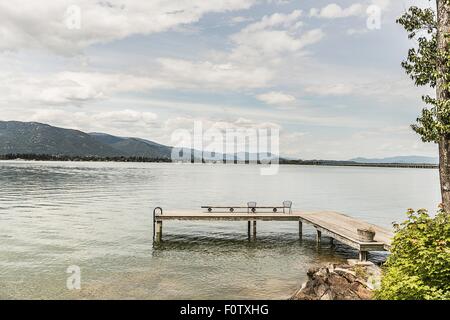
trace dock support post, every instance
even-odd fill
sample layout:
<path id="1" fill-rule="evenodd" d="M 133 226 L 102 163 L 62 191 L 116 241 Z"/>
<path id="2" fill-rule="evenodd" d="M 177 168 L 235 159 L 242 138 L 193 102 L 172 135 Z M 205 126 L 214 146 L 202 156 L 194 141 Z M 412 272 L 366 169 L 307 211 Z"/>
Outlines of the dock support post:
<path id="1" fill-rule="evenodd" d="M 299 238 L 301 241 L 302 237 L 302 221 L 299 221 Z"/>
<path id="2" fill-rule="evenodd" d="M 162 238 L 162 221 L 156 221 L 155 226 L 156 227 L 155 234 L 155 242 L 157 243 L 161 242 Z"/>
<path id="3" fill-rule="evenodd" d="M 367 261 L 368 253 L 367 251 L 359 251 L 359 259 L 362 263 L 363 262 Z"/>
<path id="4" fill-rule="evenodd" d="M 321 242 L 321 231 L 320 231 L 316 229 L 317 233 L 317 238 L 316 236 L 317 240 L 317 243 L 320 244 Z"/>
<path id="5" fill-rule="evenodd" d="M 248 221 L 248 239 L 250 242 L 251 238 L 251 221 Z"/>
<path id="6" fill-rule="evenodd" d="M 333 248 L 334 244 L 334 238 L 330 238 L 330 244 Z"/>
<path id="7" fill-rule="evenodd" d="M 253 240 L 256 240 L 256 236 L 257 232 L 256 229 L 256 225 L 257 225 L 256 221 L 257 220 L 253 221 Z"/>

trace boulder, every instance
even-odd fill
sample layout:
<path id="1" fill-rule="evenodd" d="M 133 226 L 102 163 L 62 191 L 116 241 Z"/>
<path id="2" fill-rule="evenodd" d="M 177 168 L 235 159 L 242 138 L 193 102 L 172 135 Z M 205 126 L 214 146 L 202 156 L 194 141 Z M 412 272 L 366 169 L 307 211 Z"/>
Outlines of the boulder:
<path id="1" fill-rule="evenodd" d="M 372 289 L 374 287 L 368 284 L 368 280 L 373 281 L 374 274 L 378 277 L 377 267 L 373 265 L 337 265 L 333 264 L 327 266 L 310 268 L 307 273 L 308 277 L 308 281 L 304 283 L 300 289 L 293 295 L 291 299 L 296 300 L 370 300 L 373 294 Z"/>

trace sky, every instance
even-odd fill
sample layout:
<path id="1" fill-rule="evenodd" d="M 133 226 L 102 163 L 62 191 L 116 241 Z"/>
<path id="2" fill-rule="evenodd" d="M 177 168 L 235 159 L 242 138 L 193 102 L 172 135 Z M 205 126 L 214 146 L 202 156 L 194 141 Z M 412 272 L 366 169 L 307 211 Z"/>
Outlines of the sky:
<path id="1" fill-rule="evenodd" d="M 276 128 L 280 130 L 280 153 L 284 156 L 305 159 L 331 159 L 342 160 L 358 157 L 385 157 L 401 155 L 437 156 L 437 145 L 423 143 L 410 127 L 423 107 L 420 97 L 432 90 L 424 87 L 417 88 L 399 65 L 414 44 L 395 21 L 410 5 L 427 6 L 433 3 L 426 0 L 207 0 L 114 0 L 104 1 L 72 0 L 0 1 L 0 120 L 33 121 L 90 132 L 103 132 L 124 136 L 135 136 L 170 145 L 172 133 L 179 128 L 191 129 L 194 122 L 201 122 L 204 128 Z"/>

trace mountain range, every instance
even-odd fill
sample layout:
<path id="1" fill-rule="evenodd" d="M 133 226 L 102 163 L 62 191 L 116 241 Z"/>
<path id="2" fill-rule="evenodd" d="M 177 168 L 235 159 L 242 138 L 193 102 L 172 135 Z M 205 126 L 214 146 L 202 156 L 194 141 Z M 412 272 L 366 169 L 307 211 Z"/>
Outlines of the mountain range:
<path id="1" fill-rule="evenodd" d="M 28 154 L 85 157 L 142 157 L 152 159 L 170 159 L 173 148 L 149 140 L 133 137 L 121 137 L 103 133 L 87 133 L 77 130 L 60 128 L 46 124 L 34 122 L 0 121 L 0 155 L 19 155 Z M 379 163 L 398 163 L 405 164 L 409 163 L 432 164 L 438 164 L 438 158 L 419 156 L 399 156 L 386 158 L 356 158 L 348 160 L 351 162 L 368 164 Z M 262 158 L 270 158 L 274 155 L 258 155 L 241 152 L 236 154 L 227 155 L 217 154 L 216 159 L 238 160 Z M 194 151 L 195 157 L 202 157 L 201 151 Z M 191 152 L 190 148 L 183 150 Z M 207 160 L 211 160 L 206 157 L 202 156 Z"/>
<path id="2" fill-rule="evenodd" d="M 87 133 L 77 130 L 59 128 L 45 124 L 33 122 L 0 121 L 0 155 L 11 154 L 26 154 L 79 156 L 86 157 L 90 156 L 103 157 L 141 157 L 167 159 L 171 158 L 172 147 L 166 146 L 150 141 L 144 139 L 119 137 L 102 133 Z"/>

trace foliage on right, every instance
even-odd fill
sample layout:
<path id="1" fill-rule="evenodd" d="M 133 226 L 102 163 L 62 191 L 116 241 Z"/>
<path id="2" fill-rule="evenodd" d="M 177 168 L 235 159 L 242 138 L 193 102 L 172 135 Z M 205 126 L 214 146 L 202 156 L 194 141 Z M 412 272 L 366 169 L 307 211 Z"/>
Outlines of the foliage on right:
<path id="1" fill-rule="evenodd" d="M 375 292 L 375 299 L 392 300 L 450 300 L 450 216 L 441 209 L 434 217 L 430 216 L 426 210 L 422 209 L 416 212 L 411 209 L 407 213 L 408 219 L 404 222 L 395 226 L 395 235 L 391 247 L 391 253 L 384 267 L 380 289 Z"/>

